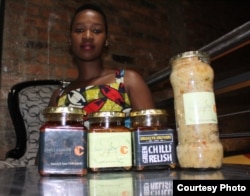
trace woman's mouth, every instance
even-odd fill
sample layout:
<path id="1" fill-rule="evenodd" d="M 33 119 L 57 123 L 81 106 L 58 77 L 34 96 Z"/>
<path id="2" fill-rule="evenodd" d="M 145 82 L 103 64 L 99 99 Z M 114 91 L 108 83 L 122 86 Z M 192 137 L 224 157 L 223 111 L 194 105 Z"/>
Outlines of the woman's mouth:
<path id="1" fill-rule="evenodd" d="M 84 43 L 86 44 L 82 44 L 80 47 L 85 50 L 90 50 L 94 49 L 94 45 L 89 43 Z"/>

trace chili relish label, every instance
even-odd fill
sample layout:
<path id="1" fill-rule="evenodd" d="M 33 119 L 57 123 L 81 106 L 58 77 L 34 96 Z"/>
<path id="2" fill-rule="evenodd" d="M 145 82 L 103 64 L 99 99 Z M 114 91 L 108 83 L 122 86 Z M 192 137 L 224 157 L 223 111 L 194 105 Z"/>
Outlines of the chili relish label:
<path id="1" fill-rule="evenodd" d="M 164 165 L 168 165 L 176 162 L 175 144 L 174 139 L 173 131 L 172 129 L 168 129 L 166 130 L 159 130 L 137 131 L 133 132 L 134 158 L 134 165 L 137 166 L 149 166 Z"/>

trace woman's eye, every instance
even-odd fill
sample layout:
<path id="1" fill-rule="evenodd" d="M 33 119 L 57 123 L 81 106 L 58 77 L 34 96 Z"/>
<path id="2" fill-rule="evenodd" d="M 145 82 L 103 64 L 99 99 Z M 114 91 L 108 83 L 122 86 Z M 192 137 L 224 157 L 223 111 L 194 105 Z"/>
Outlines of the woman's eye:
<path id="1" fill-rule="evenodd" d="M 80 33 L 84 31 L 82 28 L 76 28 L 75 31 L 76 33 Z"/>
<path id="2" fill-rule="evenodd" d="M 93 32 L 97 34 L 101 33 L 103 31 L 100 29 L 93 29 Z"/>

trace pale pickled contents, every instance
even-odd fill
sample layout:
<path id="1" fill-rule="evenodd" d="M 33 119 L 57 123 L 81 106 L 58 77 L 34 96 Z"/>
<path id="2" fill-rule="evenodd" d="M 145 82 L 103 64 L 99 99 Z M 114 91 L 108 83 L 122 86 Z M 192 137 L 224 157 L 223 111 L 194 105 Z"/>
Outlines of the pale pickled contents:
<path id="1" fill-rule="evenodd" d="M 197 51 L 184 53 L 182 56 L 171 61 L 172 71 L 170 76 L 170 80 L 173 88 L 174 96 L 175 112 L 178 140 L 177 151 L 177 155 L 179 163 L 182 168 L 220 168 L 222 163 L 223 153 L 223 148 L 219 140 L 216 107 L 213 89 L 213 83 L 214 75 L 213 70 L 208 63 L 207 59 L 203 60 L 202 58 L 202 54 Z"/>

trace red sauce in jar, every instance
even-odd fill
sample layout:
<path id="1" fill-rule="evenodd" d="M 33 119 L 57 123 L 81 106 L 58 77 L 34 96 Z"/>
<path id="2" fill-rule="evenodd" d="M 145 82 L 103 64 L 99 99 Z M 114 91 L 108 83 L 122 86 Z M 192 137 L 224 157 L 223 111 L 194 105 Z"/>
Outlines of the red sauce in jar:
<path id="1" fill-rule="evenodd" d="M 49 107 L 44 110 L 45 123 L 41 126 L 40 130 L 39 151 L 39 160 L 38 164 L 40 176 L 61 175 L 75 175 L 82 176 L 87 174 L 87 129 L 83 125 L 83 117 L 84 113 L 82 109 L 77 108 L 65 107 Z"/>

